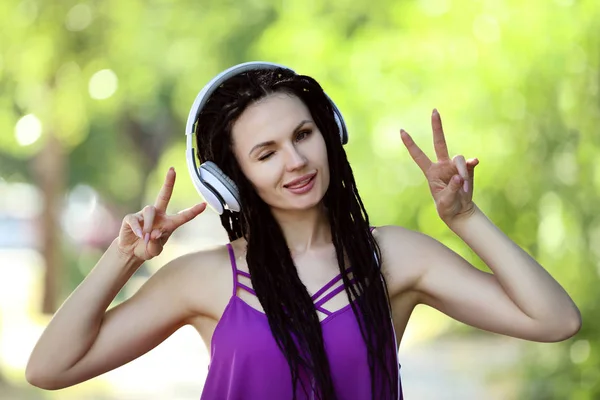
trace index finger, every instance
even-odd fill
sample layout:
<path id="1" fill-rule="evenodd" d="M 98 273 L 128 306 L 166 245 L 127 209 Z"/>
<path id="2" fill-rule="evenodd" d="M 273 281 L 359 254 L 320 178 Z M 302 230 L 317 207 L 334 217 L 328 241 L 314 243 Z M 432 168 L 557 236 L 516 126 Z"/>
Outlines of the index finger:
<path id="1" fill-rule="evenodd" d="M 434 142 L 434 146 L 438 161 L 439 160 L 448 160 L 449 156 L 442 125 L 441 118 L 437 109 L 433 109 L 432 118 L 431 118 L 433 134 Z"/>
<path id="2" fill-rule="evenodd" d="M 174 169 L 172 166 L 168 171 L 163 185 L 155 202 L 155 208 L 158 210 L 166 213 L 166 210 L 172 194 L 175 181 L 176 174 Z"/>
<path id="3" fill-rule="evenodd" d="M 424 173 L 428 170 L 432 163 L 425 153 L 419 148 L 407 132 L 403 129 L 401 129 L 401 136 L 402 140 L 411 156 L 416 163 Z"/>

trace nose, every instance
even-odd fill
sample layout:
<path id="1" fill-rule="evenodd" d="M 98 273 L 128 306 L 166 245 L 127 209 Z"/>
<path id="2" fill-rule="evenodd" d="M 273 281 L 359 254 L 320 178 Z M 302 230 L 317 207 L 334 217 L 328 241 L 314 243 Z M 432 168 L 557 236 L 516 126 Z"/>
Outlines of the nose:
<path id="1" fill-rule="evenodd" d="M 306 166 L 307 162 L 307 158 L 302 154 L 296 146 L 291 145 L 286 153 L 286 171 L 291 172 L 300 169 Z"/>

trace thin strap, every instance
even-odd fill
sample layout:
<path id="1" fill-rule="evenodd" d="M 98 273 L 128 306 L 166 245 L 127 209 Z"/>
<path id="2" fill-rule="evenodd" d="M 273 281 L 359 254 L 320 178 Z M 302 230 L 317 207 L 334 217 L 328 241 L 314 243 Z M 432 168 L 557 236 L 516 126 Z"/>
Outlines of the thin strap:
<path id="1" fill-rule="evenodd" d="M 250 278 L 250 274 L 244 271 L 237 269 L 237 265 L 235 260 L 235 256 L 231 244 L 228 243 L 227 245 L 230 257 L 233 273 L 234 284 L 233 285 L 233 296 L 236 296 L 237 292 L 237 288 L 240 287 L 252 294 L 256 296 L 256 292 L 251 288 L 243 284 L 238 281 L 237 275 L 241 275 Z"/>
<path id="2" fill-rule="evenodd" d="M 251 288 L 244 284 L 238 281 L 237 277 L 236 275 L 235 279 L 237 286 L 242 288 L 255 296 L 256 296 L 256 292 Z M 249 279 L 250 279 L 251 275 L 248 273 L 244 271 L 237 269 L 236 272 L 239 275 L 241 275 Z M 234 295 L 236 294 L 238 293 L 234 293 Z"/>
<path id="3" fill-rule="evenodd" d="M 311 298 L 314 301 L 319 297 L 334 284 L 339 280 L 341 279 L 342 275 L 343 274 L 338 274 L 325 285 L 314 294 Z M 345 271 L 346 274 L 352 271 L 352 267 L 348 267 Z"/>
<path id="4" fill-rule="evenodd" d="M 332 314 L 331 312 L 325 309 L 320 306 L 316 306 L 317 311 L 319 311 L 328 316 Z"/>
<path id="5" fill-rule="evenodd" d="M 251 277 L 250 274 L 244 271 L 238 269 L 237 272 L 237 274 L 244 276 L 244 277 L 249 278 Z"/>
<path id="6" fill-rule="evenodd" d="M 237 289 L 238 282 L 237 281 L 237 275 L 238 271 L 235 259 L 235 255 L 232 247 L 230 243 L 227 243 L 227 247 L 230 259 L 231 267 L 232 265 L 233 285 L 233 294 L 231 295 L 235 296 Z"/>
<path id="7" fill-rule="evenodd" d="M 256 296 L 256 292 L 251 288 L 239 282 L 237 282 L 237 286 L 242 288 L 255 296 Z"/>
<path id="8" fill-rule="evenodd" d="M 338 274 L 325 285 L 314 294 L 311 298 L 313 301 L 317 299 L 319 297 L 339 280 L 341 279 L 341 274 Z"/>
<path id="9" fill-rule="evenodd" d="M 339 293 L 344 290 L 344 285 L 342 284 L 323 297 L 322 299 L 318 300 L 315 304 L 316 308 L 321 306 L 332 298 Z M 355 279 L 351 279 L 350 282 L 351 285 L 355 283 Z"/>

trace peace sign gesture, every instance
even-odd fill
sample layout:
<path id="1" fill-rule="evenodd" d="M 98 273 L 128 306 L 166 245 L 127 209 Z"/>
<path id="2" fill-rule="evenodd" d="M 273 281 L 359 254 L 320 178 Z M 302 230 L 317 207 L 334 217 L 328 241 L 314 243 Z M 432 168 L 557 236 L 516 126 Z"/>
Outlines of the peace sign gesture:
<path id="1" fill-rule="evenodd" d="M 157 256 L 162 252 L 164 246 L 174 230 L 193 219 L 205 210 L 206 203 L 200 203 L 190 208 L 181 211 L 174 215 L 167 215 L 166 211 L 173 191 L 176 174 L 174 168 L 169 168 L 165 181 L 153 206 L 147 205 L 139 212 L 127 215 L 123 220 L 119 235 L 119 250 L 124 256 L 133 257 L 145 261 Z"/>
<path id="2" fill-rule="evenodd" d="M 474 205 L 472 201 L 474 177 L 474 168 L 479 162 L 477 158 L 467 160 L 460 154 L 450 160 L 442 126 L 441 117 L 435 108 L 431 118 L 434 146 L 438 162 L 432 162 L 428 157 L 415 143 L 407 132 L 401 129 L 401 138 L 411 156 L 427 178 L 431 192 L 439 215 L 447 225 L 457 218 L 470 215 L 474 209 Z"/>

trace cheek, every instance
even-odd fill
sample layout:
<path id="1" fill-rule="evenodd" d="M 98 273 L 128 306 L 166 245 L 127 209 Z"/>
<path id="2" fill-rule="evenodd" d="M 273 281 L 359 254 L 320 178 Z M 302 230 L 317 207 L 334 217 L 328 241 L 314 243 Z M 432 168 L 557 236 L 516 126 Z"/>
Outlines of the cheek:
<path id="1" fill-rule="evenodd" d="M 319 154 L 320 162 L 321 163 L 324 170 L 326 170 L 322 172 L 327 172 L 327 176 L 329 176 L 329 168 L 327 150 L 326 145 L 323 139 L 321 137 L 320 143 L 319 143 L 315 153 Z"/>
<path id="2" fill-rule="evenodd" d="M 253 186 L 257 193 L 262 197 L 269 194 L 269 193 L 278 182 L 277 168 L 273 165 L 269 165 L 269 162 L 264 164 L 247 166 L 242 167 L 242 171 Z"/>
<path id="3" fill-rule="evenodd" d="M 329 186 L 331 177 L 330 172 L 328 158 L 327 152 L 325 146 L 326 145 L 323 145 L 323 149 L 321 154 L 322 164 L 322 180 L 323 184 L 327 189 Z"/>
<path id="4" fill-rule="evenodd" d="M 264 193 L 264 192 L 269 190 L 272 186 L 272 179 L 270 178 L 270 174 L 267 170 L 264 174 L 258 174 L 254 176 L 252 181 L 256 189 L 259 193 Z"/>
<path id="5" fill-rule="evenodd" d="M 319 134 L 317 144 L 316 142 L 317 149 L 315 149 L 320 155 L 323 160 L 327 161 L 327 147 L 324 139 L 321 134 Z"/>
<path id="6" fill-rule="evenodd" d="M 327 165 L 328 164 L 326 164 L 322 172 L 322 183 L 325 190 L 327 190 L 329 187 L 331 178 L 329 169 Z"/>

